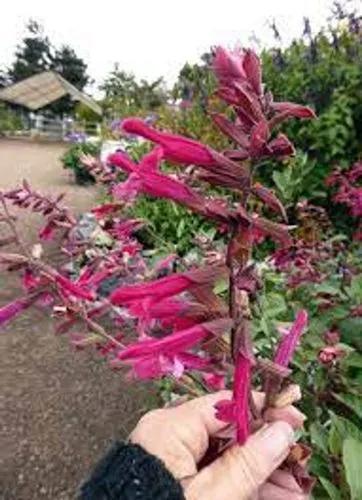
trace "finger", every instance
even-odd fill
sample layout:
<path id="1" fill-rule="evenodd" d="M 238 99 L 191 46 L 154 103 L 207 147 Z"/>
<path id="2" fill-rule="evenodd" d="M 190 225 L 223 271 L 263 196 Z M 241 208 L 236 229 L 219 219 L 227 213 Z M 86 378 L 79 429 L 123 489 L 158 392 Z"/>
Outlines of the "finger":
<path id="1" fill-rule="evenodd" d="M 287 406 L 283 408 L 271 408 L 267 409 L 264 415 L 266 422 L 271 422 L 279 420 L 282 420 L 288 423 L 295 429 L 301 428 L 303 425 L 306 418 L 305 415 L 296 408 L 292 406 Z"/>
<path id="2" fill-rule="evenodd" d="M 216 418 L 216 413 L 215 406 L 217 402 L 224 400 L 230 400 L 232 396 L 231 391 L 225 390 L 204 396 L 185 403 L 180 406 L 174 408 L 170 408 L 168 411 L 172 412 L 175 418 L 182 419 L 183 423 L 192 426 L 199 428 L 200 424 L 205 428 L 209 436 L 212 436 L 228 426 L 228 424 Z"/>
<path id="3" fill-rule="evenodd" d="M 308 500 L 308 496 L 302 493 L 289 490 L 269 482 L 266 482 L 260 489 L 258 493 L 258 500 Z"/>
<path id="4" fill-rule="evenodd" d="M 299 493 L 303 493 L 303 491 L 291 473 L 284 470 L 279 469 L 274 471 L 270 477 L 268 478 L 268 482 L 272 483 L 275 485 L 291 491 Z"/>
<path id="5" fill-rule="evenodd" d="M 130 436 L 131 441 L 142 445 L 146 450 L 162 459 L 174 476 L 179 479 L 196 473 L 196 463 L 204 456 L 209 444 L 209 436 L 226 427 L 229 424 L 216 419 L 214 406 L 218 401 L 231 398 L 231 391 L 221 391 L 188 402 L 176 407 L 151 411 L 142 417 Z"/>
<path id="6" fill-rule="evenodd" d="M 287 422 L 279 421 L 266 426 L 251 436 L 243 446 L 234 446 L 226 451 L 222 456 L 210 465 L 202 470 L 188 486 L 186 498 L 192 500 L 207 498 L 211 500 L 227 500 L 234 499 L 242 500 L 254 496 L 260 487 L 285 459 L 289 452 L 291 445 L 294 441 L 294 433 L 292 428 Z"/>

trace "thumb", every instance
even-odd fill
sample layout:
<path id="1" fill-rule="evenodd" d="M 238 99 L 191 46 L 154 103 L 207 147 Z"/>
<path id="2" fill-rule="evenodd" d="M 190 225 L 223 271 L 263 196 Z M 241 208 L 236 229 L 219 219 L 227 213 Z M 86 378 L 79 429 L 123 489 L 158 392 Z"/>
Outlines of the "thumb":
<path id="1" fill-rule="evenodd" d="M 218 459 L 195 476 L 188 484 L 185 490 L 187 500 L 246 500 L 256 494 L 259 488 L 271 474 L 284 460 L 287 456 L 291 445 L 294 441 L 294 435 L 292 427 L 284 421 L 278 421 L 260 429 L 257 433 L 253 434 L 243 446 L 234 446 L 230 448 Z"/>

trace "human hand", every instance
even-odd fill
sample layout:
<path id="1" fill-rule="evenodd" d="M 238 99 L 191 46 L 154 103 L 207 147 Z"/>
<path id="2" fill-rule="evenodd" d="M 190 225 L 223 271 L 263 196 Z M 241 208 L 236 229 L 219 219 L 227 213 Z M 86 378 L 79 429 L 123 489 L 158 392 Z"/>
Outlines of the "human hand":
<path id="1" fill-rule="evenodd" d="M 198 471 L 197 466 L 209 447 L 209 438 L 216 435 L 227 428 L 228 424 L 218 420 L 215 416 L 215 402 L 231 398 L 230 391 L 221 391 L 217 393 L 198 398 L 176 407 L 151 411 L 141 418 L 130 437 L 131 442 L 139 444 L 150 453 L 160 458 L 175 478 L 181 482 L 187 500 L 244 500 L 248 499 L 269 500 L 308 500 L 293 477 L 285 471 L 277 469 L 287 456 L 294 441 L 293 429 L 301 426 L 305 417 L 295 408 L 291 406 L 282 409 L 268 410 L 268 419 L 269 423 L 252 435 L 243 446 L 233 445 L 211 464 Z M 256 404 L 261 407 L 263 399 L 262 394 L 254 394 Z"/>

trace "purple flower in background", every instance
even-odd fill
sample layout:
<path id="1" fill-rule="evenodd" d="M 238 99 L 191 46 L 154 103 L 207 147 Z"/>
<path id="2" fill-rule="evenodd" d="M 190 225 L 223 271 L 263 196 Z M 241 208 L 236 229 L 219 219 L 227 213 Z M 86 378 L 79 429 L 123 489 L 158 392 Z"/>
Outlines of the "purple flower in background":
<path id="1" fill-rule="evenodd" d="M 88 135 L 82 132 L 71 132 L 66 135 L 66 140 L 67 140 L 72 143 L 77 144 L 84 144 L 86 141 L 87 143 Z"/>
<path id="2" fill-rule="evenodd" d="M 118 118 L 113 120 L 112 121 L 110 124 L 110 129 L 113 131 L 119 130 L 121 126 L 122 120 L 123 119 Z"/>

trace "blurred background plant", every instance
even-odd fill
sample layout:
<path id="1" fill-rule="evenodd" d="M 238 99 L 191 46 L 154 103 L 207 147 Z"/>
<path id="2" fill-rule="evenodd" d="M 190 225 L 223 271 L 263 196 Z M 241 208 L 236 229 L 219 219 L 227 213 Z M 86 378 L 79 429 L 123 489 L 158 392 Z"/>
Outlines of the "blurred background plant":
<path id="1" fill-rule="evenodd" d="M 80 157 L 84 154 L 89 154 L 93 156 L 99 156 L 100 152 L 100 143 L 86 142 L 84 134 L 80 133 L 74 133 L 70 138 L 73 143 L 64 154 L 61 159 L 64 168 L 69 169 L 73 171 L 74 177 L 76 183 L 82 185 L 94 184 L 95 180 L 93 176 L 89 172 L 82 164 L 80 161 Z"/>
<path id="2" fill-rule="evenodd" d="M 331 192 L 324 184 L 326 178 L 336 165 L 346 168 L 361 156 L 362 148 L 362 37 L 361 17 L 347 6 L 335 2 L 330 18 L 322 30 L 314 32 L 309 20 L 305 19 L 301 36 L 288 46 L 283 43 L 282 35 L 275 23 L 271 25 L 275 41 L 274 46 L 261 51 L 266 86 L 273 91 L 276 100 L 282 100 L 287 96 L 292 101 L 310 103 L 317 113 L 319 120 L 291 122 L 285 125 L 286 135 L 299 146 L 295 157 L 282 162 L 267 161 L 258 172 L 259 180 L 273 189 L 286 205 L 291 222 L 295 216 L 294 208 L 298 201 L 305 199 L 326 209 L 330 218 L 342 233 L 351 236 L 349 220 L 342 205 L 331 204 Z M 153 113 L 159 127 L 206 142 L 217 149 L 224 149 L 230 146 L 226 138 L 221 136 L 208 116 L 208 110 L 216 108 L 213 96 L 215 80 L 209 69 L 211 53 L 202 54 L 200 63 L 184 65 L 172 89 L 167 91 L 162 77 L 151 83 L 137 81 L 133 75 L 121 70 L 118 66 L 107 76 L 101 88 L 105 94 L 103 105 L 109 119 L 132 115 L 145 117 Z M 199 225 L 182 209 L 169 210 L 160 200 L 150 200 L 146 197 L 135 205 L 136 215 L 146 214 L 150 216 L 160 238 L 171 241 L 184 252 L 199 229 Z M 128 149 L 139 148 L 137 142 L 133 142 Z"/>

